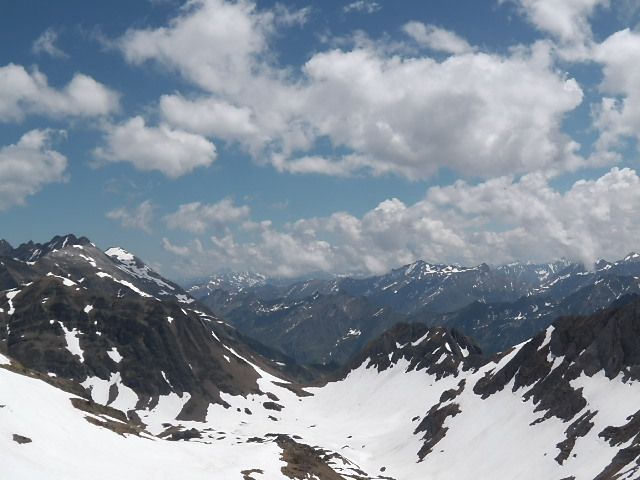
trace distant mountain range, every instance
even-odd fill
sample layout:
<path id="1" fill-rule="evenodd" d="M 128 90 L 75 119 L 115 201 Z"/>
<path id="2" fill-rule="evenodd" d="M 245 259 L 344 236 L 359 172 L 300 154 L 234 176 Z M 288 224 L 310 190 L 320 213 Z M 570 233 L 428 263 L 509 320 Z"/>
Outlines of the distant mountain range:
<path id="1" fill-rule="evenodd" d="M 290 288 L 290 312 L 273 300 L 257 300 L 274 324 L 284 323 L 306 343 L 306 330 L 292 322 L 295 317 L 308 326 L 329 318 L 326 339 L 316 332 L 319 346 L 348 328 L 346 342 L 363 342 L 364 336 L 377 335 L 371 341 L 358 344 L 354 357 L 322 376 L 238 332 L 181 289 L 120 247 L 102 251 L 85 238 L 65 235 L 42 245 L 4 246 L 0 259 L 0 456 L 3 478 L 63 480 L 88 478 L 281 479 L 358 480 L 490 479 L 638 479 L 640 468 L 640 295 L 621 295 L 611 307 L 586 316 L 564 316 L 517 345 L 492 355 L 484 355 L 474 340 L 456 328 L 401 322 L 377 334 L 368 329 L 413 315 L 377 305 L 371 308 L 370 296 L 331 290 L 298 299 Z M 613 279 L 632 277 L 637 256 L 611 264 L 601 264 L 593 273 L 569 265 L 540 281 L 533 292 L 512 303 L 541 296 L 577 308 L 582 299 L 597 304 L 618 295 Z M 449 270 L 448 274 L 465 276 L 457 285 L 470 285 L 469 272 L 486 278 L 481 290 L 487 293 L 491 268 Z M 255 294 L 239 286 L 234 298 Z M 395 270 L 393 281 L 409 286 Z M 274 335 L 266 324 L 258 336 Z M 368 279 L 382 291 L 388 284 Z M 474 298 L 469 305 L 491 305 Z M 406 267 L 404 279 L 417 272 Z M 359 333 L 351 324 L 361 320 Z"/>
<path id="2" fill-rule="evenodd" d="M 189 288 L 189 293 L 243 332 L 273 347 L 303 363 L 331 365 L 344 363 L 369 341 L 399 321 L 455 328 L 474 338 L 488 353 L 500 351 L 523 341 L 545 328 L 561 315 L 594 313 L 626 295 L 640 292 L 640 255 L 633 253 L 616 262 L 599 261 L 592 269 L 565 260 L 546 264 L 530 264 L 516 263 L 494 267 L 484 264 L 474 267 L 431 264 L 419 261 L 379 276 L 364 278 L 316 279 L 286 283 L 281 280 L 273 281 L 264 275 L 246 273 L 221 275 Z"/>

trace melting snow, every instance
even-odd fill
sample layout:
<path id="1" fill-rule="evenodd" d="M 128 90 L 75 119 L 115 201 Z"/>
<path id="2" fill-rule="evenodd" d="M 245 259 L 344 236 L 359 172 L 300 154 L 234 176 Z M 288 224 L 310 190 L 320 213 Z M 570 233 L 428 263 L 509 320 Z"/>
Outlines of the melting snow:
<path id="1" fill-rule="evenodd" d="M 417 340 L 413 342 L 412 341 L 412 346 L 417 346 L 423 342 L 429 335 L 429 331 L 422 336 L 422 337 Z"/>
<path id="2" fill-rule="evenodd" d="M 0 365 L 8 365 L 11 363 L 9 359 L 7 357 L 0 353 Z"/>
<path id="3" fill-rule="evenodd" d="M 151 274 L 153 272 L 145 265 L 139 266 L 136 262 L 135 256 L 121 248 L 117 247 L 112 247 L 105 251 L 106 255 L 119 261 L 121 265 L 117 265 L 119 269 L 140 279 L 150 281 L 162 288 L 166 288 L 170 290 L 175 290 L 175 288 L 169 284 L 163 281 L 159 278 Z M 169 294 L 164 291 L 160 293 Z"/>
<path id="4" fill-rule="evenodd" d="M 67 349 L 70 353 L 79 357 L 81 362 L 84 362 L 84 352 L 80 346 L 79 334 L 81 333 L 74 328 L 73 330 L 68 330 L 62 322 L 58 322 L 64 332 L 67 345 Z"/>
<path id="5" fill-rule="evenodd" d="M 107 355 L 115 362 L 119 364 L 122 359 L 123 358 L 116 347 L 113 347 L 111 350 L 107 351 Z"/>
<path id="6" fill-rule="evenodd" d="M 177 298 L 179 302 L 187 304 L 193 303 L 195 301 L 183 294 L 179 294 L 175 296 Z"/>
<path id="7" fill-rule="evenodd" d="M 19 294 L 21 290 L 14 290 L 6 293 L 6 298 L 8 299 L 9 305 L 9 309 L 7 313 L 9 315 L 13 315 L 15 312 L 15 308 L 13 304 L 13 300 L 15 296 Z"/>
<path id="8" fill-rule="evenodd" d="M 68 278 L 53 274 L 52 272 L 48 272 L 47 275 L 48 276 L 54 277 L 59 279 L 62 280 L 63 284 L 64 285 L 69 287 L 78 285 L 77 284 L 77 283 Z"/>
<path id="9" fill-rule="evenodd" d="M 121 248 L 117 247 L 112 247 L 105 251 L 105 254 L 108 256 L 117 258 L 121 262 L 133 261 L 135 257 L 130 253 Z"/>
<path id="10" fill-rule="evenodd" d="M 143 297 L 147 297 L 151 298 L 152 296 L 142 291 L 128 281 L 117 279 L 107 273 L 103 272 L 98 272 L 95 274 L 101 278 L 111 278 L 115 282 L 123 285 L 127 287 L 136 293 Z"/>

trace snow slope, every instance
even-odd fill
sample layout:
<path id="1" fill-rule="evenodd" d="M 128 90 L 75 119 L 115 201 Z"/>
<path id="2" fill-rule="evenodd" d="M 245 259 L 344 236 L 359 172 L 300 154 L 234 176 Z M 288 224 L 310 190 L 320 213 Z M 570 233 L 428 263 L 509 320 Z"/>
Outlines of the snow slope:
<path id="1" fill-rule="evenodd" d="M 598 435 L 607 426 L 622 426 L 638 409 L 640 382 L 623 379 L 622 375 L 609 379 L 600 372 L 590 377 L 583 374 L 573 381 L 586 398 L 586 405 L 579 413 L 596 412 L 591 420 L 594 426 L 584 437 L 578 437 L 570 456 L 562 465 L 555 459 L 570 422 L 545 414 L 531 397 L 525 400 L 526 387 L 515 388 L 516 376 L 503 389 L 485 398 L 472 388 L 481 379 L 500 371 L 513 362 L 528 344 L 521 344 L 508 354 L 477 369 L 468 367 L 462 359 L 452 374 L 441 375 L 414 368 L 415 362 L 405 354 L 430 339 L 420 337 L 393 352 L 393 361 L 387 369 L 366 361 L 338 381 L 306 390 L 303 397 L 288 388 L 287 382 L 252 365 L 260 375 L 258 385 L 274 401 L 266 403 L 264 395 L 221 395 L 230 407 L 211 403 L 204 422 L 175 421 L 186 399 L 173 394 L 162 398 L 155 408 L 138 412 L 148 427 L 149 436 L 120 435 L 88 423 L 69 401 L 70 395 L 42 382 L 0 369 L 0 438 L 0 456 L 9 479 L 30 479 L 45 475 L 50 479 L 96 478 L 126 478 L 243 479 L 241 471 L 261 470 L 256 479 L 283 479 L 283 451 L 274 440 L 276 434 L 286 434 L 301 444 L 319 447 L 327 454 L 338 454 L 327 463 L 344 478 L 390 478 L 398 480 L 498 479 L 595 478 L 609 464 L 617 451 Z M 448 430 L 421 462 L 419 456 L 425 433 L 416 431 L 431 411 L 456 403 L 459 413 L 446 417 L 442 426 Z M 169 424 L 181 426 L 183 430 L 196 429 L 203 438 L 174 443 L 151 436 L 163 433 Z M 14 432 L 34 441 L 21 446 L 11 439 Z M 633 470 L 625 479 L 639 478 Z M 231 347 L 228 354 L 239 356 Z M 442 395 L 457 390 L 458 395 Z"/>

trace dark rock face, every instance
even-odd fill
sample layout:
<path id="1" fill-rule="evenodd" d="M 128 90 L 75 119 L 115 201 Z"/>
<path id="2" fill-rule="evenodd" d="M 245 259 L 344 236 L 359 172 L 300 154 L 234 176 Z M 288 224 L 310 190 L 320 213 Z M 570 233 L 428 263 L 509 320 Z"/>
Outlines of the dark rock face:
<path id="1" fill-rule="evenodd" d="M 547 416 L 555 416 L 564 420 L 570 420 L 587 405 L 580 391 L 573 388 L 569 383 L 582 375 L 592 376 L 601 370 L 610 379 L 622 373 L 625 377 L 637 379 L 640 367 L 640 302 L 633 303 L 586 317 L 562 317 L 555 322 L 548 343 L 544 344 L 546 333 L 542 332 L 521 347 L 511 360 L 498 371 L 489 374 L 474 385 L 474 391 L 485 398 L 504 388 L 513 381 L 513 391 L 523 388 L 527 389 L 524 398 L 533 398 L 538 410 L 545 411 Z"/>
<path id="2" fill-rule="evenodd" d="M 640 410 L 626 420 L 628 420 L 627 424 L 617 427 L 611 426 L 604 429 L 599 435 L 601 437 L 607 441 L 612 446 L 619 446 L 628 442 L 639 435 L 640 429 Z M 636 443 L 640 442 L 640 438 L 636 438 Z"/>
<path id="3" fill-rule="evenodd" d="M 439 404 L 432 407 L 414 432 L 415 434 L 424 433 L 423 439 L 424 441 L 423 445 L 418 453 L 418 457 L 422 460 L 430 453 L 440 440 L 444 438 L 448 429 L 444 424 L 448 417 L 453 417 L 460 413 L 459 405 L 455 403 L 451 403 L 444 405 Z"/>
<path id="4" fill-rule="evenodd" d="M 564 317 L 555 322 L 555 328 L 550 344 L 552 353 L 557 356 L 564 356 L 569 361 L 575 362 L 580 370 L 590 376 L 602 369 L 608 378 L 614 378 L 621 372 L 635 379 L 640 379 L 640 301 L 633 301 L 627 305 L 609 310 L 587 317 Z"/>
<path id="5" fill-rule="evenodd" d="M 566 438 L 556 446 L 561 451 L 555 459 L 560 464 L 561 464 L 568 459 L 575 445 L 577 438 L 586 436 L 595 424 L 591 421 L 598 412 L 587 411 L 570 425 L 565 432 Z"/>

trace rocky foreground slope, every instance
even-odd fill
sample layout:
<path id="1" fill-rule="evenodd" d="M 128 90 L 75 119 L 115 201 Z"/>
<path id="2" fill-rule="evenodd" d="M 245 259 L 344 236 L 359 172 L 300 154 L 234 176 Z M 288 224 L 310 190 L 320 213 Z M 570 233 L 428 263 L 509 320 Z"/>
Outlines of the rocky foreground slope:
<path id="1" fill-rule="evenodd" d="M 473 341 L 454 330 L 401 323 L 374 340 L 335 379 L 311 386 L 293 380 L 293 366 L 254 351 L 245 340 L 182 293 L 138 283 L 125 251 L 108 251 L 108 256 L 84 240 L 70 239 L 67 244 L 53 249 L 34 260 L 3 255 L 0 266 L 5 288 L 0 294 L 0 460 L 3 476 L 13 479 L 158 478 L 211 479 L 479 479 L 638 479 L 640 471 L 640 299 L 628 299 L 620 306 L 588 317 L 564 317 L 529 340 L 491 358 L 484 357 Z M 152 278 L 171 284 L 147 271 Z"/>

